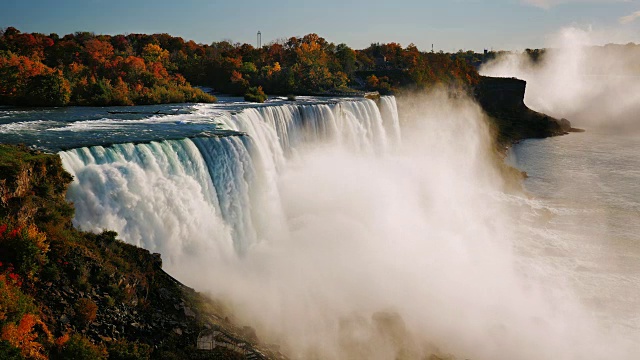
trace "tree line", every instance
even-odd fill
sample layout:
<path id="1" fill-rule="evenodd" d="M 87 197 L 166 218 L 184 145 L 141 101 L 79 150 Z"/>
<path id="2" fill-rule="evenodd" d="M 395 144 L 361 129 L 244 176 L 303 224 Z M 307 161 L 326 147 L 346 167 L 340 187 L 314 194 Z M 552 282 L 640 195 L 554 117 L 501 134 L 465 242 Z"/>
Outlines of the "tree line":
<path id="1" fill-rule="evenodd" d="M 478 72 L 467 60 L 444 53 L 422 52 L 414 44 L 404 47 L 397 43 L 373 44 L 364 50 L 355 50 L 344 44 L 334 44 L 315 34 L 275 41 L 258 49 L 251 45 L 221 41 L 210 44 L 199 44 L 166 34 L 97 35 L 87 32 L 78 32 L 61 37 L 56 34 L 23 33 L 12 27 L 0 30 L 0 104 L 38 106 L 95 105 L 123 105 L 189 102 L 213 102 L 216 98 L 191 85 L 210 87 L 217 92 L 237 95 L 266 93 L 276 95 L 299 94 L 321 94 L 333 91 L 376 90 L 382 93 L 391 93 L 407 88 L 420 89 L 442 83 L 458 86 L 474 86 L 479 80 Z"/>

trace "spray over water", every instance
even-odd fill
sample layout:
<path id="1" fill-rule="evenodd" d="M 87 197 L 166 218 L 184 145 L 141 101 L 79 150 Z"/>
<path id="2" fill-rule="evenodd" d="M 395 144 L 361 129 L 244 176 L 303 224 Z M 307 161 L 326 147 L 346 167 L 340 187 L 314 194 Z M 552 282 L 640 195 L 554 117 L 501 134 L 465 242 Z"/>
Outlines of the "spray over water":
<path id="1" fill-rule="evenodd" d="M 546 52 L 536 64 L 525 54 L 510 53 L 499 57 L 483 66 L 480 71 L 482 75 L 501 77 L 516 77 L 527 81 L 526 104 L 533 109 L 556 117 L 569 119 L 574 125 L 604 131 L 637 132 L 640 128 L 640 66 L 637 59 L 640 55 L 640 46 L 631 43 L 626 45 L 602 45 L 603 34 L 593 31 L 571 27 L 563 29 L 551 37 Z"/>
<path id="2" fill-rule="evenodd" d="M 254 326 L 262 340 L 282 344 L 286 353 L 300 359 L 422 359 L 433 353 L 452 353 L 461 358 L 486 359 L 632 359 L 633 349 L 602 330 L 584 309 L 560 276 L 548 278 L 549 266 L 526 253 L 537 242 L 535 232 L 521 231 L 523 220 L 537 217 L 523 198 L 504 194 L 504 181 L 496 165 L 489 133 L 480 108 L 469 99 L 437 92 L 403 101 L 401 130 L 394 97 L 381 99 L 381 110 L 370 100 L 314 105 L 289 105 L 249 109 L 222 119 L 229 128 L 245 132 L 247 137 L 207 138 L 76 149 L 61 153 L 65 167 L 76 177 L 68 195 L 78 208 L 75 225 L 89 230 L 114 229 L 125 240 L 162 253 L 167 271 L 189 284 L 231 304 L 238 321 Z"/>

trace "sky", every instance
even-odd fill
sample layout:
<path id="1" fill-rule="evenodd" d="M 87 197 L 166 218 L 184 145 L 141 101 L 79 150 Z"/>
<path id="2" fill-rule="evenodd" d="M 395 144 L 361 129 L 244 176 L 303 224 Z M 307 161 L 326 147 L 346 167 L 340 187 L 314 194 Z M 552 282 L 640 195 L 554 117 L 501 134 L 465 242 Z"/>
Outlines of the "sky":
<path id="1" fill-rule="evenodd" d="M 423 50 L 431 50 L 432 43 L 436 51 L 481 50 L 515 50 L 544 47 L 547 38 L 564 27 L 573 26 L 601 33 L 603 42 L 627 43 L 632 42 L 640 43 L 640 0 L 409 0 L 330 0 L 312 1 L 271 0 L 265 1 L 243 0 L 206 1 L 202 0 L 66 0 L 0 0 L 0 27 L 14 26 L 23 32 L 57 33 L 61 35 L 78 31 L 89 31 L 98 34 L 165 33 L 202 43 L 226 40 L 255 44 L 257 31 L 261 31 L 263 45 L 278 39 L 316 33 L 332 42 L 344 43 L 359 50 L 375 42 L 397 42 L 404 46 L 413 43 Z"/>

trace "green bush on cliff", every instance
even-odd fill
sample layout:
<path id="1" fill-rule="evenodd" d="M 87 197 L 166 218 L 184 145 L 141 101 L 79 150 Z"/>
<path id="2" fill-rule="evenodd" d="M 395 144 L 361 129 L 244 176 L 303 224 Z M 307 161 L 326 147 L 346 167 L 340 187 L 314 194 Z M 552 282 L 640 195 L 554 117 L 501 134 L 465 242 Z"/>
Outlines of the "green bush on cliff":
<path id="1" fill-rule="evenodd" d="M 32 298 L 21 291 L 16 283 L 18 279 L 14 274 L 9 273 L 9 275 L 0 275 L 0 330 L 5 323 L 17 323 L 25 314 L 36 313 L 37 309 Z"/>
<path id="2" fill-rule="evenodd" d="M 151 353 L 151 349 L 149 345 L 137 343 L 138 342 L 131 342 L 124 340 L 120 340 L 112 343 L 108 348 L 109 360 L 146 360 L 150 359 Z"/>
<path id="3" fill-rule="evenodd" d="M 98 360 L 107 359 L 107 354 L 105 348 L 101 346 L 94 345 L 90 340 L 83 336 L 75 333 L 68 341 L 61 346 L 57 353 L 52 354 L 51 358 L 55 360 Z"/>
<path id="4" fill-rule="evenodd" d="M 14 266 L 17 273 L 28 279 L 32 279 L 39 270 L 41 266 L 47 263 L 47 258 L 46 254 L 49 249 L 45 234 L 39 231 L 36 226 L 32 224 L 25 227 L 20 226 L 16 227 L 5 224 L 0 224 L 0 261 Z"/>
<path id="5" fill-rule="evenodd" d="M 21 354 L 20 350 L 18 348 L 14 347 L 8 342 L 4 340 L 0 340 L 0 360 L 23 360 L 25 359 Z"/>
<path id="6" fill-rule="evenodd" d="M 259 87 L 253 87 L 249 88 L 247 92 L 244 96 L 245 101 L 247 101 L 259 103 L 263 103 L 267 100 L 267 96 L 264 92 L 261 86 L 257 86 Z"/>

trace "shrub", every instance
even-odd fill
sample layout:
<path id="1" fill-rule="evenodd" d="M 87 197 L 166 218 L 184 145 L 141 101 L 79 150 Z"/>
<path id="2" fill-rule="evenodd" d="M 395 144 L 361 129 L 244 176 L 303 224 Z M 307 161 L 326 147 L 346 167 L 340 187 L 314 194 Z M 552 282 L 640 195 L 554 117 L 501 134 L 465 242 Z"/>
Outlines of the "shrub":
<path id="1" fill-rule="evenodd" d="M 17 272 L 27 278 L 31 278 L 37 273 L 41 266 L 47 263 L 47 254 L 49 247 L 46 241 L 46 235 L 38 230 L 35 225 L 31 225 L 24 227 L 9 228 L 3 224 L 3 230 L 0 234 L 0 260 L 17 265 Z"/>
<path id="2" fill-rule="evenodd" d="M 18 279 L 12 279 L 16 274 L 10 274 L 8 275 L 0 275 L 0 324 L 7 322 L 18 322 L 26 313 L 33 313 L 37 311 L 32 299 L 26 295 L 17 287 L 15 283 Z"/>
<path id="3" fill-rule="evenodd" d="M 44 352 L 45 348 L 38 340 L 39 335 L 34 326 L 38 325 L 43 333 L 46 335 L 45 340 L 52 341 L 52 336 L 44 323 L 37 317 L 31 314 L 25 314 L 17 325 L 13 323 L 9 323 L 2 328 L 1 337 L 2 340 L 6 341 L 13 346 L 20 349 L 22 355 L 27 358 L 37 360 L 46 360 L 47 358 Z"/>
<path id="4" fill-rule="evenodd" d="M 245 101 L 255 102 L 259 103 L 263 103 L 267 100 L 267 96 L 264 92 L 261 86 L 257 86 L 259 87 L 253 87 L 249 88 L 247 92 L 244 96 Z"/>
<path id="5" fill-rule="evenodd" d="M 125 340 L 120 340 L 113 343 L 108 347 L 109 360 L 146 360 L 150 358 L 151 350 L 150 346 L 146 344 L 142 344 L 135 342 L 129 342 Z"/>
<path id="6" fill-rule="evenodd" d="M 13 346 L 8 342 L 4 340 L 0 340 L 0 360 L 24 360 L 24 358 L 21 354 L 20 349 L 17 348 Z"/>
<path id="7" fill-rule="evenodd" d="M 96 319 L 98 306 L 90 299 L 86 298 L 81 298 L 76 304 L 75 308 L 77 320 L 83 324 L 87 325 L 91 323 Z"/>
<path id="8" fill-rule="evenodd" d="M 75 334 L 58 349 L 57 354 L 52 355 L 52 359 L 77 360 L 100 360 L 108 358 L 104 348 L 93 344 L 86 338 L 77 334 Z"/>

